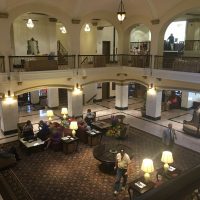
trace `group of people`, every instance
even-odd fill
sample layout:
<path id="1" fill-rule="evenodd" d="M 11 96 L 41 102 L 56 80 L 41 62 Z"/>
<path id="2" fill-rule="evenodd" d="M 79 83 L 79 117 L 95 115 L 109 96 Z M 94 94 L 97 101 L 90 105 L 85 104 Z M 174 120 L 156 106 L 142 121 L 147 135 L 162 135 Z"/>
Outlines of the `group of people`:
<path id="1" fill-rule="evenodd" d="M 119 153 L 116 156 L 116 163 L 114 168 L 116 169 L 116 178 L 114 186 L 114 195 L 116 195 L 118 194 L 120 190 L 125 190 L 125 188 L 127 181 L 128 176 L 130 173 L 130 165 L 131 161 L 129 155 L 123 150 L 125 149 L 121 149 Z M 167 128 L 163 130 L 162 136 L 163 150 L 168 150 L 172 151 L 174 144 L 174 143 L 177 138 L 175 131 L 171 123 L 169 123 Z M 123 179 L 122 184 L 121 186 L 121 179 Z"/>

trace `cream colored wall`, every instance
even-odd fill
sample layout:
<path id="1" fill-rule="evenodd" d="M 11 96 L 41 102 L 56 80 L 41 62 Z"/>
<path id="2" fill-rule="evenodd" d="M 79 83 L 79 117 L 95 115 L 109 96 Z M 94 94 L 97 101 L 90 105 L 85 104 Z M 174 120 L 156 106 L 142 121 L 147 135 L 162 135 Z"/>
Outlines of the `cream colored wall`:
<path id="1" fill-rule="evenodd" d="M 61 40 L 60 41 L 67 51 L 69 51 L 70 47 L 69 35 L 67 27 L 66 26 L 67 33 L 65 34 L 61 33 L 60 29 L 61 25 L 62 24 L 58 23 L 56 25 L 56 36 L 57 40 Z"/>
<path id="2" fill-rule="evenodd" d="M 112 89 L 112 84 L 113 82 L 110 82 L 110 95 L 109 95 L 110 97 L 114 97 L 115 96 L 116 89 L 114 90 Z M 115 88 L 116 88 L 116 87 Z"/>
<path id="3" fill-rule="evenodd" d="M 186 40 L 200 40 L 200 22 L 198 21 L 196 22 L 187 22 L 186 31 Z"/>
<path id="4" fill-rule="evenodd" d="M 80 39 L 80 54 L 91 55 L 93 55 L 97 53 L 97 31 L 96 26 L 91 26 L 93 25 L 89 24 L 90 26 L 90 30 L 91 28 L 90 32 L 85 32 L 84 29 L 85 25 L 81 28 Z"/>
<path id="5" fill-rule="evenodd" d="M 39 21 L 33 21 L 35 25 L 33 29 L 28 29 L 26 26 L 26 21 L 20 18 L 13 23 L 14 38 L 15 54 L 16 55 L 27 55 L 27 41 L 31 39 L 32 37 L 36 40 L 38 41 L 38 45 L 40 53 L 40 55 L 47 54 L 48 54 L 52 51 L 56 52 L 57 47 L 56 38 L 56 26 L 55 22 L 49 22 L 48 17 L 43 17 L 45 18 L 40 18 Z"/>

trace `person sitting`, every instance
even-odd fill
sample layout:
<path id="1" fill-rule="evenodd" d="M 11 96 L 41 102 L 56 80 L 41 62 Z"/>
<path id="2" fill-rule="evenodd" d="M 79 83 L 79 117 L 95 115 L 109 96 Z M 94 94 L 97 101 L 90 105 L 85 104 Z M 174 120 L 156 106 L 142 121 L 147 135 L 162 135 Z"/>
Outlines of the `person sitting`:
<path id="1" fill-rule="evenodd" d="M 88 109 L 87 112 L 85 119 L 85 123 L 86 122 L 88 126 L 92 126 L 91 125 L 95 120 L 96 116 L 94 112 L 91 112 L 91 109 Z"/>
<path id="2" fill-rule="evenodd" d="M 51 133 L 50 137 L 46 140 L 45 141 L 46 145 L 45 150 L 48 149 L 51 144 L 59 144 L 61 141 L 62 134 L 60 133 L 59 129 L 55 127 L 52 125 L 52 127 L 50 129 Z"/>
<path id="3" fill-rule="evenodd" d="M 40 120 L 39 125 L 39 132 L 37 133 L 37 137 L 41 139 L 43 141 L 47 140 L 48 138 L 48 136 L 50 132 L 48 125 L 42 120 Z"/>
<path id="4" fill-rule="evenodd" d="M 30 140 L 34 138 L 33 126 L 30 120 L 27 120 L 26 124 L 24 125 L 22 133 L 24 138 L 24 140 Z"/>

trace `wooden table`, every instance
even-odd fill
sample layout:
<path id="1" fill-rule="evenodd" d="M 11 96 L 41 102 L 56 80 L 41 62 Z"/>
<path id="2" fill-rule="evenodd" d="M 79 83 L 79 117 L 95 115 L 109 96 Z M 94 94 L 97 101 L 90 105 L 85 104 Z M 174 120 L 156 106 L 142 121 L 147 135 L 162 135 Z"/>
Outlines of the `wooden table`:
<path id="1" fill-rule="evenodd" d="M 160 177 L 168 180 L 175 178 L 180 175 L 182 171 L 179 169 L 173 166 L 169 166 L 169 168 L 167 172 L 166 170 L 165 172 L 164 167 L 162 167 L 158 169 L 157 168 L 156 178 L 158 182 L 160 179 Z"/>
<path id="2" fill-rule="evenodd" d="M 94 129 L 90 130 L 92 131 L 86 131 L 86 135 L 87 133 L 88 139 L 87 140 L 89 145 L 92 146 L 96 145 L 101 143 L 102 137 L 103 136 L 102 132 Z"/>
<path id="3" fill-rule="evenodd" d="M 44 146 L 44 141 L 40 140 L 42 139 L 36 138 L 34 141 L 33 139 L 28 141 L 24 141 L 24 138 L 22 138 L 18 141 L 20 141 L 21 146 L 25 148 L 26 153 L 29 155 L 34 151 L 38 150 L 39 149 L 41 150 Z"/>
<path id="4" fill-rule="evenodd" d="M 79 138 L 75 137 L 68 136 L 66 137 L 62 137 L 61 139 L 63 146 L 63 152 L 66 154 L 71 153 L 77 151 L 78 151 Z"/>
<path id="5" fill-rule="evenodd" d="M 112 124 L 107 122 L 101 121 L 97 121 L 92 123 L 92 127 L 94 127 L 96 129 L 101 131 L 102 132 L 103 132 L 112 126 Z"/>
<path id="6" fill-rule="evenodd" d="M 144 177 L 141 177 L 128 184 L 128 191 L 130 199 L 130 200 L 134 199 L 135 196 L 139 196 L 148 191 L 154 188 L 155 187 L 155 183 L 151 181 L 145 182 Z"/>

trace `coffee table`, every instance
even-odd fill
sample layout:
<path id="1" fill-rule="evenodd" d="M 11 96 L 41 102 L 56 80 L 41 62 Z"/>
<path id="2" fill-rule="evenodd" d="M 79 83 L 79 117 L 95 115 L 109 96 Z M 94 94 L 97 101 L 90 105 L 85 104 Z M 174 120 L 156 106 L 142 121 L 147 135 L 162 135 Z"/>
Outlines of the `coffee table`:
<path id="1" fill-rule="evenodd" d="M 88 144 L 91 146 L 93 146 L 101 143 L 102 137 L 103 136 L 102 132 L 94 129 L 90 130 L 92 131 L 86 131 L 86 133 L 88 137 L 87 141 L 88 139 Z"/>
<path id="2" fill-rule="evenodd" d="M 21 145 L 25 150 L 28 155 L 30 155 L 33 151 L 40 150 L 42 149 L 44 145 L 44 141 L 40 140 L 42 139 L 37 138 L 34 140 L 24 141 L 24 138 L 22 138 L 19 140 Z"/>
<path id="3" fill-rule="evenodd" d="M 93 128 L 102 131 L 100 132 L 105 132 L 106 130 L 112 126 L 112 124 L 107 122 L 101 121 L 96 121 L 92 123 L 92 127 L 95 127 Z"/>
<path id="4" fill-rule="evenodd" d="M 133 149 L 130 147 L 126 145 L 122 144 L 101 144 L 96 146 L 95 146 L 93 150 L 93 154 L 94 158 L 100 161 L 101 162 L 100 169 L 104 172 L 108 173 L 112 173 L 114 172 L 114 168 L 116 160 L 116 156 L 118 152 L 119 153 L 121 149 L 125 149 L 124 150 L 129 156 L 131 159 L 133 156 Z"/>
<path id="5" fill-rule="evenodd" d="M 67 136 L 66 137 L 62 137 L 61 139 L 63 146 L 63 151 L 65 154 L 72 153 L 76 151 L 78 151 L 79 138 L 75 137 Z"/>

